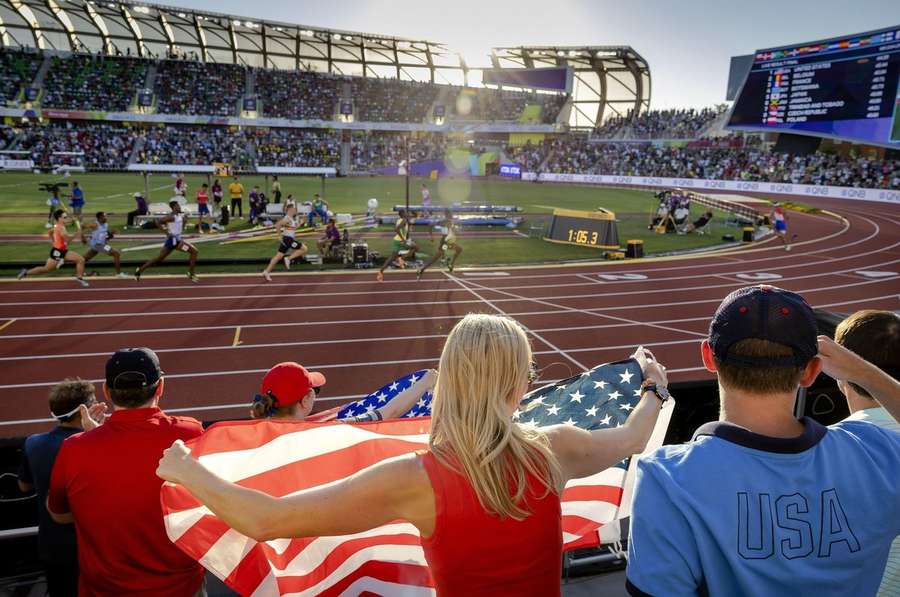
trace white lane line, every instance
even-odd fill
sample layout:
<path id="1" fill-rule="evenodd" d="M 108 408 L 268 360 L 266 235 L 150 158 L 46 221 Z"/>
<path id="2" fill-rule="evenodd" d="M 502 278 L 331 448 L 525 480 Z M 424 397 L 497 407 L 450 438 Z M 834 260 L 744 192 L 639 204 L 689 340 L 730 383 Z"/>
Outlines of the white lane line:
<path id="1" fill-rule="evenodd" d="M 677 292 L 695 292 L 699 290 L 711 290 L 756 282 L 776 280 L 780 283 L 796 280 L 826 277 L 849 272 L 857 271 L 858 266 L 846 269 L 795 276 L 789 278 L 769 272 L 755 272 L 747 274 L 719 274 L 715 277 L 727 280 L 732 276 L 742 278 L 725 284 L 710 284 L 703 286 L 694 285 L 668 289 L 630 290 L 615 292 L 602 292 L 539 296 L 532 298 L 546 300 L 562 300 L 576 298 L 599 298 L 654 294 L 671 294 Z M 475 303 L 478 301 L 464 300 L 404 302 L 394 303 L 362 304 L 308 305 L 303 309 L 358 309 L 362 308 L 445 304 L 450 305 Z M 82 303 L 95 304 L 99 302 L 109 303 L 197 301 L 211 301 L 210 297 L 177 297 L 162 299 L 124 299 L 72 301 L 65 301 L 66 305 Z M 312 296 L 334 297 L 335 293 L 309 293 L 290 297 L 282 294 L 250 295 L 230 295 L 215 298 L 220 299 L 253 300 L 267 298 L 280 298 L 284 300 L 305 300 Z M 0 308 L 8 306 L 21 306 L 60 305 L 60 300 L 0 304 Z M 510 288 L 490 288 L 483 286 L 484 290 L 507 294 L 511 297 L 521 297 L 521 295 L 509 292 Z M 867 265 L 867 267 L 879 267 L 900 263 L 900 258 L 880 263 Z M 564 284 L 523 287 L 529 289 L 550 287 L 573 286 Z M 372 292 L 354 292 L 346 294 L 372 296 Z M 523 298 L 517 299 L 496 299 L 495 302 L 508 302 L 512 300 L 531 300 Z M 44 318 L 49 319 L 65 317 L 65 315 L 52 315 Z M 415 292 L 434 294 L 433 290 L 420 290 Z M 450 288 L 443 291 L 459 292 L 463 290 Z M 145 313 L 126 313 L 125 315 L 144 315 Z M 202 313 L 202 311 L 186 311 L 183 313 Z M 110 314 L 98 313 L 98 317 L 105 317 Z M 272 307 L 272 309 L 285 309 L 289 307 Z M 84 315 L 71 315 L 71 317 L 84 317 Z M 585 286 L 585 284 L 574 284 L 574 286 Z M 29 319 L 29 317 L 18 317 L 18 319 Z"/>
<path id="2" fill-rule="evenodd" d="M 389 365 L 402 365 L 423 363 L 436 365 L 439 360 L 438 356 L 407 359 L 345 363 L 305 365 L 310 369 L 323 370 L 340 369 Z M 268 372 L 268 368 L 236 370 L 194 372 L 177 374 L 167 374 L 165 379 L 185 379 L 257 374 Z M 0 385 L 0 390 L 42 387 L 51 387 L 60 382 L 54 381 Z M 559 352 L 555 350 L 548 350 L 544 351 L 534 351 L 534 355 L 553 355 Z M 603 350 L 603 347 L 595 348 L 576 349 L 580 352 Z M 93 383 L 103 383 L 105 378 L 85 380 Z"/>
<path id="3" fill-rule="evenodd" d="M 562 356 L 578 367 L 580 371 L 588 369 L 584 365 L 565 351 L 560 349 L 539 334 L 523 326 L 529 334 L 546 345 L 549 346 Z M 462 284 L 458 279 L 446 272 L 443 272 L 447 278 L 463 287 L 474 296 L 478 298 L 493 309 L 502 315 L 508 316 L 508 313 L 498 307 L 492 302 L 484 298 L 478 293 Z"/>
<path id="4" fill-rule="evenodd" d="M 342 310 L 408 307 L 422 306 L 479 304 L 479 300 L 430 301 L 364 304 L 322 305 L 312 305 L 293 307 L 240 308 L 241 312 L 263 312 L 337 309 Z M 533 297 L 523 297 L 505 290 L 478 285 L 483 290 L 506 295 L 513 298 L 493 299 L 494 303 L 521 302 L 536 302 L 558 300 L 616 297 L 627 295 L 656 294 L 671 294 L 674 290 L 644 290 L 606 293 L 585 293 L 565 295 L 553 295 Z M 0 316 L 0 319 L 39 320 L 74 319 L 120 317 L 141 317 L 165 315 L 222 314 L 221 308 L 213 310 L 195 310 L 156 312 L 136 312 L 30 316 Z M 689 304 L 709 302 L 718 302 L 719 299 L 661 303 L 635 304 L 624 306 L 594 308 L 582 310 L 566 307 L 581 312 L 606 311 L 614 310 L 679 306 Z M 855 271 L 851 268 L 847 270 L 837 270 L 824 274 L 819 273 L 780 279 L 779 283 L 811 278 L 828 277 L 846 271 Z M 681 290 L 691 291 L 728 288 L 748 283 L 748 282 L 687 287 Z M 810 292 L 835 289 L 882 281 L 877 279 L 862 283 L 814 288 L 796 292 Z M 878 267 L 900 263 L 900 259 L 870 265 Z M 546 302 L 548 306 L 562 307 Z"/>
<path id="5" fill-rule="evenodd" d="M 370 291 L 332 292 L 307 292 L 295 295 L 275 294 L 247 294 L 177 297 L 151 297 L 108 299 L 63 300 L 0 302 L 0 308 L 11 306 L 25 306 L 128 303 L 155 302 L 183 302 L 225 300 L 234 300 L 241 301 L 271 298 L 305 300 L 314 297 L 334 298 L 340 296 L 369 296 L 383 293 Z M 735 277 L 745 282 L 767 279 L 777 279 L 792 280 L 826 276 L 852 271 L 857 271 L 861 265 L 841 270 L 832 270 L 787 278 L 773 272 L 766 272 L 778 277 L 760 278 L 760 272 L 749 270 L 711 275 L 730 281 Z M 701 286 L 688 286 L 665 289 L 638 290 L 603 293 L 582 294 L 581 296 L 596 297 L 679 292 L 692 292 L 698 290 L 727 287 L 733 283 Z M 627 273 L 593 274 L 618 278 L 608 282 L 616 284 L 626 282 L 652 283 L 685 280 L 696 280 L 697 276 L 680 276 L 649 279 L 645 274 Z M 586 274 L 577 274 L 587 282 L 559 284 L 545 284 L 499 287 L 503 290 L 530 290 L 552 288 L 581 287 L 591 285 L 598 285 L 599 281 L 591 278 Z M 439 288 L 389 291 L 391 295 L 406 294 L 433 294 L 437 292 L 465 292 L 459 288 Z M 890 250 L 900 245 L 900 241 L 869 253 L 864 256 L 869 256 Z M 769 268 L 775 271 L 800 267 L 809 269 L 809 264 Z M 897 260 L 876 264 L 867 264 L 861 267 L 871 268 L 897 263 Z M 833 260 L 862 259 L 863 255 L 852 255 Z M 571 298 L 566 295 L 557 298 Z"/>
<path id="6" fill-rule="evenodd" d="M 705 338 L 706 334 L 690 331 L 668 326 L 643 323 L 627 318 L 598 313 L 599 310 L 586 310 L 559 304 L 539 298 L 527 298 L 511 293 L 487 288 L 472 281 L 467 280 L 464 284 L 477 286 L 482 289 L 505 295 L 514 298 L 498 300 L 511 300 L 533 302 L 551 307 L 555 307 L 563 311 L 568 312 L 584 314 L 606 318 L 625 323 L 629 323 L 639 327 L 651 327 L 671 331 L 682 334 L 688 334 Z M 631 306 L 623 306 L 619 307 L 611 307 L 603 310 L 612 310 L 631 309 Z M 560 297 L 549 297 L 557 299 Z M 581 295 L 575 298 L 582 298 Z M 720 298 L 716 300 L 720 303 Z"/>
<path id="7" fill-rule="evenodd" d="M 838 252 L 848 247 L 870 240 L 878 235 L 880 228 L 874 221 L 857 214 L 856 215 L 870 224 L 876 229 L 866 237 L 842 245 L 831 245 L 824 249 L 808 252 L 797 252 L 791 255 L 785 254 L 781 256 L 739 260 L 743 264 L 763 262 L 770 264 L 774 261 L 828 252 Z M 700 269 L 707 271 L 712 268 L 723 267 L 728 264 L 698 263 L 685 265 L 643 269 L 616 270 L 617 273 L 655 271 L 666 271 Z M 201 286 L 183 286 L 179 285 L 159 286 L 147 286 L 148 290 L 159 289 L 163 290 L 180 289 L 230 288 L 257 287 L 262 284 L 255 283 L 251 284 L 205 284 Z M 531 280 L 547 278 L 576 277 L 582 272 L 561 272 L 553 274 L 534 274 L 512 275 L 504 279 L 518 279 Z M 331 281 L 321 280 L 313 283 L 317 285 L 348 285 L 371 284 L 366 280 L 351 280 Z M 134 287 L 101 288 L 76 289 L 73 291 L 79 293 L 115 291 L 132 292 Z M 1 289 L 0 294 L 25 293 L 47 293 L 48 289 Z M 412 280 L 395 279 L 384 281 L 384 285 L 397 284 L 414 285 L 422 283 Z M 870 214 L 874 217 L 886 220 L 897 225 L 900 221 L 883 214 Z M 785 269 L 810 266 L 809 260 L 796 265 L 778 266 L 778 269 Z M 309 287 L 309 282 L 294 284 L 284 284 L 274 283 L 270 285 L 296 286 Z M 840 260 L 856 258 L 858 254 L 839 258 L 826 257 L 830 260 Z M 826 237 L 807 242 L 822 242 L 831 237 Z M 692 278 L 696 276 L 685 276 L 678 278 L 663 278 L 666 279 L 683 279 Z M 71 289 L 51 289 L 55 292 L 67 292 Z M 604 267 L 595 272 L 599 273 L 610 270 Z M 711 258 L 724 257 L 720 255 L 710 255 Z M 584 268 L 592 268 L 590 264 Z M 459 273 L 465 273 L 464 269 Z"/>
<path id="8" fill-rule="evenodd" d="M 111 335 L 130 335 L 198 331 L 209 331 L 234 330 L 235 324 L 226 325 L 177 327 L 163 328 L 141 328 L 67 332 L 48 332 L 0 336 L 0 341 L 7 339 L 47 338 L 48 336 L 61 337 Z M 241 324 L 242 329 L 269 328 L 277 327 L 281 328 L 311 326 L 330 326 L 348 324 L 409 322 L 409 317 L 362 319 L 307 322 L 297 322 L 289 321 L 285 322 L 250 324 Z M 582 329 L 594 329 L 598 327 L 622 327 L 630 324 L 615 323 L 604 326 L 567 327 L 535 329 L 539 332 L 549 332 Z M 512 317 L 521 317 L 547 315 L 554 315 L 559 313 L 558 309 L 541 311 L 533 311 L 518 313 L 508 313 Z M 447 315 L 445 316 L 416 316 L 417 321 L 460 320 L 464 315 Z M 661 324 L 694 321 L 710 318 L 690 318 L 686 319 L 663 320 L 652 322 Z"/>
<path id="9" fill-rule="evenodd" d="M 246 402 L 234 403 L 215 405 L 172 408 L 166 408 L 164 413 L 180 413 L 199 412 L 237 409 L 241 408 L 249 411 L 250 403 Z M 316 399 L 316 403 L 331 402 L 338 402 L 345 403 L 365 397 L 368 394 L 360 394 L 358 395 L 349 395 L 330 397 L 320 397 Z M 6 426 L 30 424 L 37 424 L 55 422 L 56 419 L 48 418 L 42 419 L 27 419 L 4 421 L 0 421 L 0 426 Z M 542 384 L 547 385 L 557 383 L 562 380 L 557 379 L 555 380 L 540 380 Z"/>

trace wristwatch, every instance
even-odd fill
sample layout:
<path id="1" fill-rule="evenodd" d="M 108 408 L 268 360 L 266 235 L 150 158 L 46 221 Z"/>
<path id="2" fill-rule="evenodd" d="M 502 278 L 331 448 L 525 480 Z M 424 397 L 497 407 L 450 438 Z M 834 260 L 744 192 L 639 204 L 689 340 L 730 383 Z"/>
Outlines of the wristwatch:
<path id="1" fill-rule="evenodd" d="M 651 392 L 659 399 L 661 403 L 665 403 L 670 398 L 670 394 L 666 386 L 659 385 L 651 380 L 645 380 L 641 385 L 640 390 L 642 395 L 647 392 Z"/>

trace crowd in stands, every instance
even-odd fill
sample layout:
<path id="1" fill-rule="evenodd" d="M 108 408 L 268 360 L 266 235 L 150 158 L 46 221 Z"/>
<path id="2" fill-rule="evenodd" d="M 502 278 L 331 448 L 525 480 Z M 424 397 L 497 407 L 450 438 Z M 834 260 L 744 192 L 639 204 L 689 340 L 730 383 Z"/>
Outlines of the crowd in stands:
<path id="1" fill-rule="evenodd" d="M 494 121 L 519 121 L 528 105 L 540 106 L 540 117 L 539 122 L 547 124 L 554 122 L 566 100 L 566 96 L 487 88 L 469 89 L 459 89 L 453 105 L 449 107 L 455 120 Z"/>
<path id="2" fill-rule="evenodd" d="M 252 134 L 244 130 L 207 126 L 168 125 L 149 129 L 142 133 L 143 143 L 137 162 L 155 164 L 211 165 L 215 162 L 231 163 L 240 170 L 253 166 L 253 158 L 250 152 L 250 141 Z"/>
<path id="3" fill-rule="evenodd" d="M 520 164 L 525 171 L 537 171 L 541 169 L 540 167 L 547 155 L 548 151 L 546 146 L 551 142 L 546 140 L 540 143 L 535 144 L 529 140 L 523 145 L 510 145 L 505 148 L 506 156 L 514 162 Z"/>
<path id="4" fill-rule="evenodd" d="M 93 169 L 124 169 L 129 161 L 136 138 L 133 130 L 125 126 L 100 122 L 80 122 L 54 121 L 50 124 L 31 126 L 23 130 L 19 138 L 18 150 L 29 151 L 31 158 L 37 167 L 46 168 L 63 165 L 78 166 Z M 81 153 L 85 155 L 65 155 Z"/>
<path id="5" fill-rule="evenodd" d="M 41 106 L 71 110 L 87 110 L 126 111 L 136 96 L 136 91 L 143 86 L 149 62 L 143 59 L 85 54 L 77 54 L 66 58 L 52 57 L 50 67 L 44 79 L 44 94 Z"/>
<path id="6" fill-rule="evenodd" d="M 164 60 L 159 63 L 155 79 L 155 89 L 157 100 L 157 109 L 158 113 L 221 116 L 234 116 L 239 113 L 241 100 L 246 92 L 246 67 L 239 65 L 210 63 L 188 60 Z"/>
<path id="7" fill-rule="evenodd" d="M 603 139 L 692 139 L 702 135 L 706 127 L 723 113 L 725 106 L 692 109 L 647 110 L 640 112 L 636 117 L 631 110 L 626 115 L 609 117 L 594 130 L 595 137 Z"/>
<path id="8" fill-rule="evenodd" d="M 11 100 L 17 96 L 21 88 L 30 84 L 33 80 L 43 59 L 42 55 L 32 51 L 24 51 L 2 50 L 0 54 L 0 101 Z"/>
<path id="9" fill-rule="evenodd" d="M 18 132 L 12 127 L 4 125 L 0 127 L 0 150 L 5 150 L 10 149 L 18 134 Z"/>
<path id="10" fill-rule="evenodd" d="M 376 122 L 420 122 L 430 115 L 430 110 L 439 90 L 436 86 L 413 82 L 370 78 L 354 78 L 350 80 L 356 120 Z"/>
<path id="11" fill-rule="evenodd" d="M 397 166 L 407 160 L 407 142 L 408 134 L 395 132 L 381 131 L 354 131 L 351 140 L 351 169 L 355 171 L 364 171 L 377 168 Z M 432 133 L 420 135 L 410 138 L 409 143 L 409 160 L 413 163 L 431 160 L 443 159 L 446 153 L 447 143 L 447 136 Z"/>
<path id="12" fill-rule="evenodd" d="M 262 103 L 262 113 L 267 117 L 293 119 L 333 120 L 342 86 L 342 80 L 333 76 L 308 72 L 261 69 L 256 69 L 255 74 L 255 91 Z"/>
<path id="13" fill-rule="evenodd" d="M 806 155 L 795 155 L 765 150 L 757 137 L 725 137 L 699 140 L 680 147 L 654 145 L 643 143 L 596 143 L 586 136 L 573 134 L 505 148 L 506 156 L 530 171 L 755 181 L 875 188 L 900 188 L 900 161 L 891 158 L 881 160 L 865 157 L 843 157 L 836 154 L 820 152 Z M 189 165 L 207 165 L 222 160 L 244 170 L 255 166 L 339 166 L 341 159 L 341 134 L 317 129 L 231 129 L 213 126 L 169 125 L 146 129 L 94 122 L 53 120 L 51 125 L 4 129 L 0 134 L 0 147 L 30 151 L 38 166 L 60 165 L 51 159 L 52 152 L 85 152 L 84 167 L 100 169 L 125 168 L 138 137 L 144 138 L 137 161 L 141 163 L 177 163 Z M 407 160 L 406 133 L 386 131 L 356 131 L 351 135 L 350 170 L 363 171 L 397 165 Z M 432 132 L 411 137 L 409 157 L 413 163 L 443 158 L 447 154 L 447 136 Z M 15 145 L 16 133 L 21 133 L 19 144 Z"/>
<path id="14" fill-rule="evenodd" d="M 340 166 L 341 148 L 341 133 L 327 130 L 274 129 L 260 129 L 255 136 L 257 164 L 261 166 L 306 167 L 336 167 Z"/>
<path id="15" fill-rule="evenodd" d="M 802 156 L 765 150 L 757 147 L 758 141 L 739 144 L 734 138 L 728 137 L 718 140 L 710 140 L 683 147 L 674 147 L 627 143 L 592 143 L 584 136 L 571 135 L 516 151 L 524 152 L 530 163 L 541 163 L 548 158 L 542 171 L 554 173 L 585 173 L 636 176 L 650 176 L 775 182 L 875 188 L 900 188 L 900 161 L 893 159 L 878 160 L 864 157 L 855 158 L 820 152 Z"/>
<path id="16" fill-rule="evenodd" d="M 641 346 L 631 356 L 640 372 L 636 403 L 622 425 L 588 431 L 567 425 L 525 429 L 511 412 L 536 374 L 526 329 L 509 317 L 470 313 L 457 323 L 446 338 L 438 371 L 430 371 L 402 399 L 343 421 L 348 424 L 398 418 L 426 391 L 437 390 L 447 405 L 432 412 L 428 449 L 379 461 L 351 462 L 357 454 L 342 443 L 330 463 L 347 468 L 346 478 L 308 490 L 270 496 L 229 481 L 239 463 L 201 466 L 183 443 L 209 433 L 195 418 L 167 415 L 164 364 L 150 348 L 118 349 L 106 362 L 103 395 L 88 381 L 69 378 L 51 389 L 48 403 L 56 427 L 26 439 L 17 480 L 21 493 L 37 492 L 40 554 L 50 594 L 205 594 L 203 558 L 175 545 L 167 536 L 160 496 L 164 481 L 180 486 L 238 534 L 254 541 L 356 534 L 400 518 L 442 541 L 424 540 L 424 555 L 438 594 L 558 595 L 561 579 L 561 487 L 571 480 L 590 477 L 645 449 L 669 397 L 666 368 Z M 843 594 L 895 595 L 900 586 L 900 319 L 891 311 L 859 310 L 822 337 L 811 306 L 798 294 L 768 285 L 734 289 L 716 309 L 696 358 L 717 378 L 721 418 L 701 425 L 690 441 L 650 450 L 638 461 L 628 543 L 626 586 L 631 595 Z M 249 409 L 252 419 L 305 420 L 326 383 L 324 375 L 287 361 L 269 368 Z M 811 417 L 795 417 L 794 405 L 799 388 L 809 386 L 823 373 L 836 381 L 851 416 L 827 427 Z M 257 568 L 234 566 L 233 577 L 259 583 Z M 495 557 L 514 546 L 529 568 Z M 334 425 L 317 430 L 322 442 L 342 431 Z M 251 469 L 257 476 L 286 466 L 283 462 Z M 236 427 L 226 441 L 237 442 L 240 434 Z M 249 543 L 234 545 L 240 558 Z M 369 468 L 349 478 L 356 466 Z M 327 546 L 314 557 L 327 558 Z M 284 432 L 303 432 L 285 424 Z"/>

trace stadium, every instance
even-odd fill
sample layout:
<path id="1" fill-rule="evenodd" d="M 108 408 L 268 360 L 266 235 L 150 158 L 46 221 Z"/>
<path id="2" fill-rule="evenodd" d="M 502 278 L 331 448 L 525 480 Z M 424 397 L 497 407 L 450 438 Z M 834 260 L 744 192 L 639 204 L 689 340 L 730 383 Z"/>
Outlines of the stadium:
<path id="1" fill-rule="evenodd" d="M 742 39 L 727 71 L 728 86 L 691 108 L 656 99 L 671 78 L 638 44 L 499 44 L 477 57 L 440 41 L 138 2 L 11 0 L 0 3 L 0 463 L 0 595 L 588 595 L 747 594 L 900 595 L 899 501 L 900 485 L 900 25 L 883 22 L 843 33 Z"/>

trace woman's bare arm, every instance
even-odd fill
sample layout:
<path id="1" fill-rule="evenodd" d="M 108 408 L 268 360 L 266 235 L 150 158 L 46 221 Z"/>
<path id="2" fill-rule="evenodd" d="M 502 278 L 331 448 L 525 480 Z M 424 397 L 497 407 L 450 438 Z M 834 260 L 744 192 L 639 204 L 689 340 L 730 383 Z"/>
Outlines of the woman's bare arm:
<path id="1" fill-rule="evenodd" d="M 590 431 L 566 425 L 553 426 L 547 430 L 553 450 L 561 465 L 566 479 L 582 478 L 599 472 L 634 454 L 642 452 L 645 448 L 655 426 L 662 405 L 659 399 L 651 393 L 647 392 L 642 397 L 624 424 L 620 427 Z M 664 367 L 660 365 L 649 351 L 639 347 L 633 356 L 640 364 L 645 379 L 650 379 L 660 385 L 667 385 L 667 379 Z"/>
<path id="2" fill-rule="evenodd" d="M 398 519 L 408 520 L 426 535 L 432 533 L 435 515 L 433 495 L 429 481 L 417 455 L 410 454 L 383 461 L 338 482 L 304 491 L 289 497 L 277 498 L 253 489 L 245 488 L 220 478 L 191 456 L 186 446 L 179 441 L 165 451 L 156 473 L 162 478 L 182 485 L 224 522 L 237 531 L 258 541 L 284 538 L 350 534 L 365 531 Z"/>

